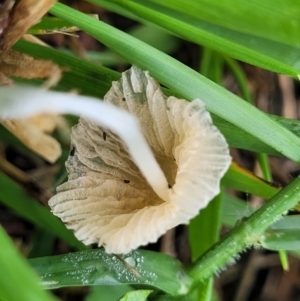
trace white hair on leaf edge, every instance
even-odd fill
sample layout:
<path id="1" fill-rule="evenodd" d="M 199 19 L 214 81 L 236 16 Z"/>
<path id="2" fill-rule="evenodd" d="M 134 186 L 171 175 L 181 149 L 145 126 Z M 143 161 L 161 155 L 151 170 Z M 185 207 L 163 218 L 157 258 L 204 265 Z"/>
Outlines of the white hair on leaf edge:
<path id="1" fill-rule="evenodd" d="M 149 148 L 136 133 L 136 124 L 116 130 L 115 124 L 123 124 L 119 118 L 106 115 L 111 121 L 100 126 L 94 117 L 101 111 L 94 111 L 92 115 L 84 113 L 78 125 L 73 128 L 71 137 L 74 153 L 69 158 L 66 164 L 69 175 L 69 180 L 57 188 L 58 194 L 49 201 L 52 211 L 66 223 L 67 227 L 74 230 L 76 237 L 87 244 L 96 243 L 100 246 L 104 246 L 107 252 L 126 253 L 138 247 L 155 241 L 169 229 L 183 223 L 187 223 L 219 193 L 220 180 L 230 165 L 231 160 L 225 139 L 213 124 L 203 102 L 199 100 L 190 102 L 172 97 L 167 98 L 162 92 L 158 83 L 145 72 L 133 66 L 131 69 L 123 73 L 121 79 L 114 83 L 104 99 L 107 105 L 115 105 L 130 112 L 138 118 L 141 130 L 154 156 L 148 154 Z"/>

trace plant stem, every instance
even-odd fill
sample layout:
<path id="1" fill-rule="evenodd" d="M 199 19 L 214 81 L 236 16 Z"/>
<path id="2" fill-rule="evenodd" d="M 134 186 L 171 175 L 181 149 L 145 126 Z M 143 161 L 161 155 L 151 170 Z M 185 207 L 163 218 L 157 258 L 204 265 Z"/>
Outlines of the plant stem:
<path id="1" fill-rule="evenodd" d="M 263 206 L 250 216 L 250 217 L 243 221 L 224 237 L 221 241 L 216 244 L 196 261 L 189 270 L 189 274 L 194 280 L 195 284 L 206 279 L 222 269 L 227 264 L 234 261 L 237 257 L 239 252 L 253 245 L 258 244 L 266 228 L 276 221 L 291 208 L 292 208 L 296 205 L 300 198 L 300 177 L 297 177 L 287 186 L 279 192 Z"/>

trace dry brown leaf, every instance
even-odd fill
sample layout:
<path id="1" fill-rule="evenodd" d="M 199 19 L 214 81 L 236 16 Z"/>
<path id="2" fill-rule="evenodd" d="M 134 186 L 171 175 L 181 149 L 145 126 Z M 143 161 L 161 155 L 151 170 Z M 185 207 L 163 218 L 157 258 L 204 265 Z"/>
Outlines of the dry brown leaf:
<path id="1" fill-rule="evenodd" d="M 7 17 L 7 9 L 5 12 L 5 18 L 7 18 L 7 26 L 4 27 L 2 34 L 2 38 L 0 42 L 0 49 L 5 51 L 9 49 L 26 33 L 29 28 L 39 22 L 40 20 L 55 3 L 58 0 L 20 0 L 15 3 L 11 0 L 7 0 L 8 4 L 13 5 L 12 9 L 8 11 L 9 15 Z"/>
<path id="2" fill-rule="evenodd" d="M 59 116 L 51 114 L 40 114 L 28 118 L 28 119 L 32 125 L 33 125 L 42 131 L 46 133 L 51 133 L 56 127 Z"/>
<path id="3" fill-rule="evenodd" d="M 1 73 L 0 74 L 0 85 L 3 86 L 9 86 L 13 85 L 13 80 L 6 76 L 5 74 Z"/>
<path id="4" fill-rule="evenodd" d="M 0 6 L 0 33 L 1 37 L 0 44 L 0 85 L 12 85 L 13 81 L 8 77 L 13 76 L 29 79 L 38 78 L 48 78 L 43 87 L 50 87 L 55 85 L 61 78 L 61 71 L 59 67 L 51 61 L 35 59 L 25 54 L 10 49 L 27 31 L 30 27 L 37 23 L 57 0 L 21 0 L 17 1 L 13 0 L 5 0 Z M 45 125 L 49 131 L 54 128 L 49 119 L 45 120 L 45 116 L 40 116 L 38 124 L 36 119 L 10 120 L 2 120 L 3 125 L 22 141 L 26 145 L 35 152 L 50 162 L 54 162 L 61 154 L 61 149 L 59 143 L 53 138 L 44 133 Z M 42 128 L 40 122 L 43 119 Z"/>
<path id="5" fill-rule="evenodd" d="M 10 85 L 14 82 L 8 78 L 10 76 L 14 76 L 28 79 L 37 78 L 48 78 L 48 80 L 44 86 L 48 88 L 55 85 L 61 79 L 61 69 L 55 64 L 46 60 L 38 60 L 24 54 L 14 51 L 10 49 L 27 31 L 32 25 L 36 24 L 56 1 L 57 0 L 41 0 L 37 1 L 27 0 L 20 0 L 16 2 L 15 0 L 5 0 L 0 7 L 0 47 L 1 51 L 0 56 L 0 68 L 1 72 L 0 79 L 0 85 Z"/>
<path id="6" fill-rule="evenodd" d="M 51 163 L 55 161 L 60 156 L 61 152 L 59 143 L 53 138 L 45 134 L 44 131 L 51 131 L 55 126 L 53 118 L 54 117 L 48 118 L 44 115 L 34 119 L 14 120 L 3 120 L 2 124 L 32 150 Z M 0 85 L 12 85 L 13 81 L 7 76 L 14 76 L 28 79 L 37 78 L 48 78 L 44 85 L 45 86 L 52 86 L 57 83 L 61 76 L 61 71 L 59 67 L 50 61 L 42 60 L 37 60 L 27 55 L 10 49 L 0 56 L 0 66 L 1 70 L 0 77 Z"/>
<path id="7" fill-rule="evenodd" d="M 55 139 L 48 135 L 44 133 L 42 129 L 37 126 L 36 120 L 28 118 L 29 119 L 7 120 L 2 120 L 2 124 L 17 137 L 30 149 L 32 150 L 43 158 L 52 163 L 56 161 L 61 154 L 61 148 L 59 143 Z M 44 118 L 41 115 L 40 118 Z M 50 126 L 53 127 L 53 124 Z"/>
<path id="8" fill-rule="evenodd" d="M 43 79 L 48 78 L 44 85 L 45 87 L 49 87 L 53 86 L 57 84 L 61 77 L 61 70 L 59 66 L 50 61 L 36 59 L 23 53 L 18 52 L 11 49 L 1 55 L 0 60 L 0 71 L 1 69 L 0 85 L 5 85 L 14 83 L 13 81 L 7 79 L 7 76 L 12 76 L 19 77 L 27 79 L 39 78 Z"/>
<path id="9" fill-rule="evenodd" d="M 15 3 L 15 0 L 4 0 L 2 4 L 0 4 L 0 34 L 2 34 L 2 33 L 7 26 L 9 21 L 9 15 Z"/>

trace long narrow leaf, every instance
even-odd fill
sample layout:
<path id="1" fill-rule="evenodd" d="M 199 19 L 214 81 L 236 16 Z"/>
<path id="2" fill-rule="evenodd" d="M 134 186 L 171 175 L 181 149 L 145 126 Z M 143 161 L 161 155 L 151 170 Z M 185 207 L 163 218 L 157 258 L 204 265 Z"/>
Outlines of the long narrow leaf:
<path id="1" fill-rule="evenodd" d="M 63 77 L 58 86 L 58 90 L 69 91 L 73 90 L 88 95 L 99 97 L 103 97 L 111 87 L 111 82 L 120 78 L 119 73 L 104 67 L 79 58 L 75 56 L 61 52 L 61 51 L 20 40 L 14 45 L 13 49 L 32 55 L 37 58 L 46 59 L 52 58 L 51 60 L 60 65 L 63 70 Z"/>
<path id="2" fill-rule="evenodd" d="M 222 184 L 227 187 L 228 187 L 251 194 L 261 196 L 268 199 L 274 196 L 279 190 L 279 188 L 267 182 L 260 178 L 259 178 L 249 171 L 237 165 L 237 164 L 233 163 L 230 167 L 225 176 L 222 180 Z"/>
<path id="3" fill-rule="evenodd" d="M 118 73 L 106 68 L 62 52 L 57 50 L 30 43 L 25 41 L 19 41 L 14 47 L 14 48 L 37 58 L 46 59 L 50 58 L 56 63 L 65 68 L 62 81 L 58 85 L 58 90 L 68 90 L 75 89 L 84 94 L 102 98 L 108 90 L 112 81 L 119 79 L 121 75 Z M 213 121 L 215 123 L 226 138 L 230 146 L 238 148 L 275 155 L 279 155 L 279 152 L 261 141 L 256 137 L 239 128 L 231 123 L 221 118 L 216 115 L 212 114 Z M 300 136 L 300 122 L 297 120 L 293 120 L 281 117 L 279 116 L 267 115 L 297 135 Z M 173 90 L 165 93 L 170 94 L 174 94 Z M 74 86 L 74 81 L 76 82 L 76 86 Z"/>
<path id="4" fill-rule="evenodd" d="M 203 0 L 167 0 L 163 1 L 155 0 L 150 0 L 150 2 L 158 3 L 175 10 L 179 12 L 184 12 L 189 15 L 205 20 L 230 29 L 281 42 L 292 45 L 299 45 L 300 34 L 299 31 L 300 21 L 298 17 L 300 12 L 300 8 L 297 1 L 292 0 L 278 1 L 275 6 L 273 0 L 264 0 L 264 2 L 257 0 L 248 1 L 242 0 L 221 0 L 217 1 Z"/>
<path id="5" fill-rule="evenodd" d="M 299 45 L 288 45 L 288 42 L 276 41 L 272 40 L 266 33 L 263 38 L 254 33 L 257 27 L 253 27 L 252 31 L 246 32 L 241 31 L 241 24 L 237 22 L 230 28 L 218 23 L 218 18 L 210 18 L 210 14 L 205 8 L 205 0 L 196 1 L 189 7 L 198 6 L 191 15 L 186 11 L 190 3 L 184 3 L 184 7 L 177 6 L 177 2 L 172 0 L 172 6 L 176 6 L 176 10 L 160 1 L 140 1 L 136 0 L 126 1 L 114 0 L 113 3 L 125 9 L 127 13 L 135 13 L 135 19 L 141 18 L 143 21 L 152 22 L 171 32 L 188 40 L 198 44 L 228 55 L 232 57 L 275 72 L 282 73 L 296 77 L 300 70 L 299 51 Z M 224 16 L 226 14 L 219 3 L 216 1 L 214 14 Z M 106 1 L 100 0 L 88 0 L 93 3 L 106 6 Z M 197 14 L 198 10 L 202 13 Z M 260 31 L 264 30 L 266 25 Z M 235 4 L 231 6 L 235 8 Z"/>
<path id="6" fill-rule="evenodd" d="M 154 77 L 177 93 L 181 93 L 185 98 L 190 99 L 200 98 L 205 102 L 208 109 L 213 113 L 232 123 L 248 132 L 272 147 L 279 152 L 295 161 L 300 161 L 300 139 L 280 125 L 269 118 L 265 114 L 229 92 L 167 55 L 128 35 L 100 21 L 98 21 L 80 12 L 67 7 L 58 2 L 51 10 L 53 14 L 75 24 L 77 26 L 108 46 L 132 63 L 136 64 L 143 69 L 148 69 L 153 77 Z"/>

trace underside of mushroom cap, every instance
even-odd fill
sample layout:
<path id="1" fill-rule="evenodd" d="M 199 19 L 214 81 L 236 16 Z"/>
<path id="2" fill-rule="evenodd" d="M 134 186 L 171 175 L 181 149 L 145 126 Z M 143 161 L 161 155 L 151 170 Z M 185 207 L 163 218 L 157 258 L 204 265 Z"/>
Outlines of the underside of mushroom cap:
<path id="1" fill-rule="evenodd" d="M 112 87 L 103 100 L 129 111 L 139 119 L 141 130 L 168 182 L 167 195 L 164 199 L 155 194 L 156 189 L 147 182 L 146 175 L 142 174 L 129 154 L 126 146 L 117 135 L 90 120 L 82 118 L 72 131 L 71 140 L 74 150 L 66 163 L 69 179 L 57 188 L 57 194 L 48 202 L 54 214 L 61 218 L 69 228 L 75 231 L 75 235 L 86 244 L 96 243 L 100 246 L 104 246 L 107 252 L 126 253 L 138 247 L 155 241 L 169 229 L 183 223 L 187 223 L 219 193 L 220 180 L 230 165 L 231 160 L 227 144 L 223 136 L 213 124 L 203 102 L 198 99 L 190 102 L 172 97 L 167 98 L 162 92 L 158 83 L 145 72 L 135 66 L 122 74 L 122 78 L 117 82 L 113 82 Z"/>

